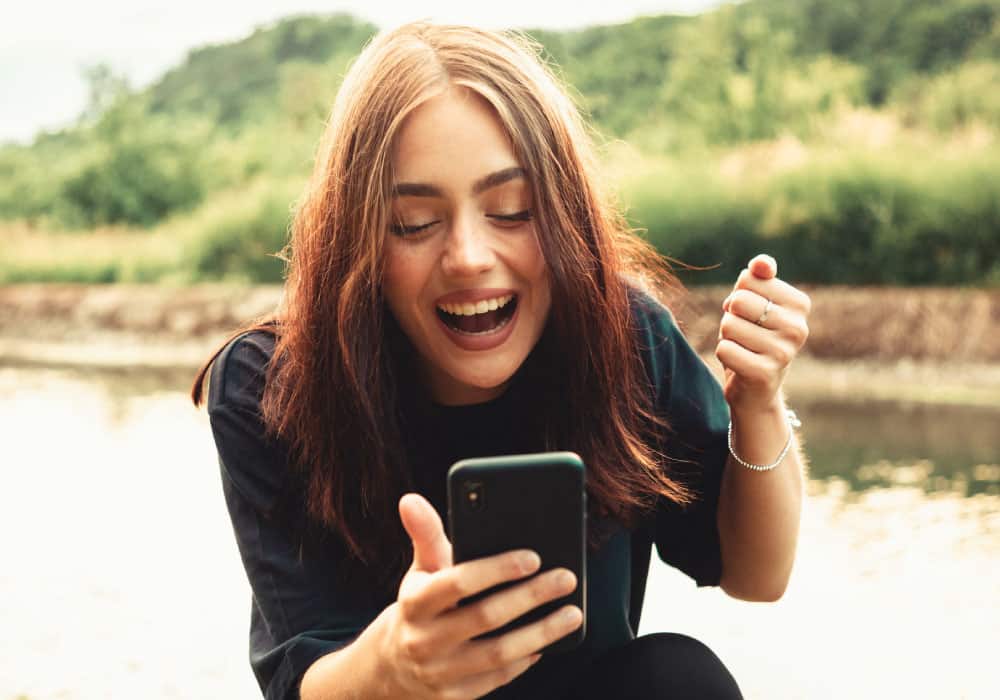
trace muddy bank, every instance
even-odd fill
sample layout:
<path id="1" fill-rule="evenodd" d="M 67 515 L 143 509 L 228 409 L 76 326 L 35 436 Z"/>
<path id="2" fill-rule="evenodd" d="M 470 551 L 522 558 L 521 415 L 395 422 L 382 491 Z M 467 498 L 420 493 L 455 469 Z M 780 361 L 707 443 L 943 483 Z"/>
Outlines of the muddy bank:
<path id="1" fill-rule="evenodd" d="M 13 285 L 0 288 L 0 359 L 23 355 L 25 350 L 50 345 L 65 345 L 85 356 L 92 355 L 83 346 L 116 346 L 110 361 L 123 361 L 128 352 L 153 353 L 158 346 L 167 357 L 178 350 L 177 364 L 187 364 L 182 348 L 212 346 L 242 324 L 273 309 L 281 297 L 280 286 L 241 287 L 210 285 L 176 288 L 151 286 Z M 811 335 L 804 353 L 818 359 L 987 363 L 1000 362 L 1000 290 L 848 288 L 806 288 L 815 303 L 810 321 Z M 677 313 L 692 343 L 702 352 L 710 352 L 714 346 L 721 313 L 721 302 L 730 289 L 726 287 L 692 288 Z"/>
<path id="2" fill-rule="evenodd" d="M 856 360 L 988 363 L 1000 362 L 1000 290 L 985 290 L 901 288 L 804 287 L 814 303 L 810 319 L 810 337 L 804 351 L 806 355 L 825 360 Z M 710 351 L 715 345 L 721 311 L 721 301 L 729 292 L 728 288 L 715 287 L 693 290 L 688 298 L 688 307 L 681 314 L 688 335 L 701 351 Z"/>
<path id="3" fill-rule="evenodd" d="M 280 286 L 241 287 L 210 285 L 176 288 L 150 286 L 14 285 L 0 288 L 0 348 L 13 352 L 18 345 L 68 344 L 83 353 L 82 345 L 114 343 L 122 354 L 129 350 L 150 352 L 158 345 L 167 353 L 173 348 L 211 345 L 245 323 L 272 310 L 282 296 Z M 845 288 L 808 288 L 814 305 L 810 321 L 811 335 L 804 353 L 818 359 L 845 360 L 920 360 L 938 362 L 1000 362 L 1000 290 Z M 692 289 L 676 311 L 690 340 L 700 351 L 709 352 L 714 347 L 726 286 Z"/>
<path id="4" fill-rule="evenodd" d="M 0 288 L 0 363 L 85 366 L 119 368 L 134 366 L 165 368 L 188 368 L 200 365 L 208 352 L 244 323 L 273 309 L 281 298 L 280 286 L 241 287 L 213 285 L 174 288 L 142 285 L 11 285 Z"/>
<path id="5" fill-rule="evenodd" d="M 962 290 L 810 288 L 814 309 L 810 319 L 811 337 L 784 383 L 788 396 L 879 399 L 1000 406 L 1000 302 L 1000 291 Z M 21 285 L 0 287 L 0 366 L 72 367 L 74 371 L 121 375 L 133 382 L 152 377 L 180 389 L 188 385 L 195 369 L 232 331 L 275 308 L 282 295 L 280 286 L 239 287 L 215 285 L 175 288 L 145 286 Z M 722 304 L 729 287 L 695 288 L 675 310 L 690 339 L 717 373 L 722 373 L 713 356 Z"/>

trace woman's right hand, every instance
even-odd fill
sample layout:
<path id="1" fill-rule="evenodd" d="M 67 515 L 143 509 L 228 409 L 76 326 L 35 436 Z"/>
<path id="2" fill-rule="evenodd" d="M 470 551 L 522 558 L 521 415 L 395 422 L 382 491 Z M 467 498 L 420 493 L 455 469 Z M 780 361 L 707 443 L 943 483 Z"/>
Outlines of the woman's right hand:
<path id="1" fill-rule="evenodd" d="M 541 562 L 534 552 L 519 550 L 453 565 L 451 547 L 438 514 L 427 500 L 416 494 L 406 494 L 399 502 L 401 520 L 413 543 L 414 560 L 401 583 L 397 601 L 380 614 L 380 670 L 387 697 L 451 699 L 478 698 L 522 674 L 540 658 L 538 651 L 576 629 L 582 622 L 582 611 L 569 604 L 540 620 L 493 638 L 474 640 L 479 635 L 498 628 L 542 604 L 570 593 L 576 586 L 576 577 L 567 569 L 554 569 L 459 608 L 458 601 L 499 584 L 527 577 L 537 571 Z"/>

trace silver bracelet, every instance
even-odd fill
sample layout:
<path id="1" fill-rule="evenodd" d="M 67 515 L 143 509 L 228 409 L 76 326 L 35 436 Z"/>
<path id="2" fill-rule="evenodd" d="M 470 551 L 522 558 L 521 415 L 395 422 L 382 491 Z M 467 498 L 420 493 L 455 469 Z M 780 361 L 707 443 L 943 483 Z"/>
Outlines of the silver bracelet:
<path id="1" fill-rule="evenodd" d="M 784 459 L 791 446 L 795 428 L 801 427 L 801 423 L 794 411 L 790 409 L 786 409 L 786 416 L 789 427 L 789 436 L 784 447 L 781 452 L 776 461 L 768 465 L 758 465 L 747 462 L 740 458 L 735 452 L 733 445 L 733 436 L 732 421 L 729 422 L 728 435 L 728 449 L 733 458 L 740 464 L 748 469 L 756 471 L 766 471 L 771 470 L 778 466 Z"/>

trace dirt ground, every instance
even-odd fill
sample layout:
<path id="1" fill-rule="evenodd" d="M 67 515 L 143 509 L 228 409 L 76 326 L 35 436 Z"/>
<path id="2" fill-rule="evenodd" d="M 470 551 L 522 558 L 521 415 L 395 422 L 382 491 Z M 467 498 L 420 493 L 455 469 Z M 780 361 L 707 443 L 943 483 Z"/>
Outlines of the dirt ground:
<path id="1" fill-rule="evenodd" d="M 805 287 L 813 302 L 809 339 L 786 382 L 786 389 L 814 394 L 847 394 L 964 403 L 1000 403 L 1000 290 Z M 274 309 L 281 297 L 281 286 L 204 285 L 187 287 L 71 285 L 13 285 L 0 287 L 0 364 L 75 365 L 110 368 L 134 367 L 195 368 L 233 331 Z M 673 309 L 692 344 L 712 363 L 723 301 L 729 287 L 693 288 Z"/>

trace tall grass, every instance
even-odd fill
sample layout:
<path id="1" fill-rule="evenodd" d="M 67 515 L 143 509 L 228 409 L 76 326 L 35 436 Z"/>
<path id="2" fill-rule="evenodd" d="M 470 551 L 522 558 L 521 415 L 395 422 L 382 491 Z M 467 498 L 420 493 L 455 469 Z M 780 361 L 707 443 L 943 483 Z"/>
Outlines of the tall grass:
<path id="1" fill-rule="evenodd" d="M 179 284 L 213 280 L 241 283 L 256 282 L 281 282 L 285 265 L 274 256 L 285 246 L 292 208 L 303 183 L 293 179 L 282 182 L 259 180 L 247 186 L 223 192 L 190 214 L 175 217 L 150 231 L 132 228 L 106 228 L 84 232 L 35 230 L 22 224 L 6 225 L 0 231 L 6 250 L 0 261 L 0 283 L 40 282 L 109 283 L 117 282 Z"/>
<path id="2" fill-rule="evenodd" d="M 803 282 L 853 284 L 952 285 L 1000 285 L 1000 154 L 995 148 L 961 157 L 913 152 L 879 153 L 816 149 L 800 164 L 763 175 L 747 172 L 726 176 L 714 162 L 672 160 L 624 185 L 624 200 L 629 203 L 629 218 L 660 251 L 689 265 L 714 268 L 696 273 L 680 273 L 690 283 L 722 283 L 733 280 L 752 255 L 764 251 L 783 261 L 783 275 Z"/>
<path id="3" fill-rule="evenodd" d="M 1000 286 L 1000 145 L 977 141 L 952 143 L 916 138 L 880 146 L 858 140 L 846 145 L 839 130 L 824 142 L 807 146 L 789 138 L 726 149 L 689 150 L 682 155 L 651 157 L 619 144 L 605 155 L 608 177 L 619 189 L 631 223 L 663 253 L 706 272 L 679 271 L 686 284 L 730 283 L 753 254 L 764 251 L 778 258 L 783 278 L 807 283 Z M 285 246 L 292 207 L 304 183 L 304 176 L 282 179 L 262 177 L 218 193 L 194 211 L 173 217 L 151 230 L 106 228 L 85 232 L 43 232 L 17 224 L 0 228 L 5 253 L 0 258 L 0 282 L 150 282 L 182 284 L 200 281 L 281 282 L 284 264 L 273 256 Z"/>

